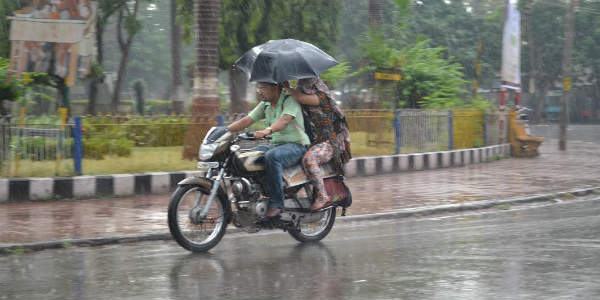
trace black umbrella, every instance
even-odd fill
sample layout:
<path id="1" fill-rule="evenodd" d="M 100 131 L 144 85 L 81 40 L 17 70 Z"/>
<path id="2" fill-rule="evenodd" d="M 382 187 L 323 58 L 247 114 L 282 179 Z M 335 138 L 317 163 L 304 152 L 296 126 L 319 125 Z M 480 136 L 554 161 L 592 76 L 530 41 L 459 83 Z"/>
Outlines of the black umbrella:
<path id="1" fill-rule="evenodd" d="M 281 40 L 271 40 L 266 43 L 254 47 L 239 58 L 233 65 L 238 68 L 250 76 L 250 81 L 266 82 L 273 83 L 280 83 L 289 80 L 293 80 L 316 77 L 326 70 L 338 64 L 338 62 L 332 57 L 312 44 L 292 39 L 285 39 Z"/>

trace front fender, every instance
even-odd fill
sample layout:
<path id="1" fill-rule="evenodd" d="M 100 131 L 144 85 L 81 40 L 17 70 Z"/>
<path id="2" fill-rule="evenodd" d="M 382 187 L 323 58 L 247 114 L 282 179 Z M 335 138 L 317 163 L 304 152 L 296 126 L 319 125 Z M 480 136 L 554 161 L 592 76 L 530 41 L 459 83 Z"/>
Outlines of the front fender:
<path id="1" fill-rule="evenodd" d="M 181 186 L 185 186 L 189 185 L 196 186 L 200 187 L 206 193 L 210 193 L 211 190 L 214 183 L 213 179 L 202 177 L 188 177 L 181 181 L 176 185 Z M 232 215 L 231 205 L 228 199 L 227 195 L 223 189 L 222 185 L 218 190 L 217 195 L 219 199 L 222 203 L 224 207 L 226 217 L 226 221 L 228 224 L 231 220 L 231 213 Z"/>
<path id="2" fill-rule="evenodd" d="M 213 182 L 211 179 L 203 177 L 188 177 L 184 179 L 177 183 L 178 186 L 189 185 L 194 185 L 207 186 L 211 187 Z"/>

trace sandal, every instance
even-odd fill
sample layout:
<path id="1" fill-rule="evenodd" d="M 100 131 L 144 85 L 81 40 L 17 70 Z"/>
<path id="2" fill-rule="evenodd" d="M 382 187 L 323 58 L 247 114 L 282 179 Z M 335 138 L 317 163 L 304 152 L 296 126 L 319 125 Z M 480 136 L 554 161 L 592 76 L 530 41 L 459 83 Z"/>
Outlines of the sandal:
<path id="1" fill-rule="evenodd" d="M 313 211 L 317 211 L 323 209 L 333 203 L 330 201 L 328 196 L 320 194 L 318 194 L 313 203 L 311 209 Z"/>

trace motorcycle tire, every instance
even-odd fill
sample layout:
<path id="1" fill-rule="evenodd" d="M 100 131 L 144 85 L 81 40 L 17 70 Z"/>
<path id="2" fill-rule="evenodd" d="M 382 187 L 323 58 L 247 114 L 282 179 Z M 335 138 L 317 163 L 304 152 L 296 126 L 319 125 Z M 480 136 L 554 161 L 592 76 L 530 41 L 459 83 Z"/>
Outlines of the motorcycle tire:
<path id="1" fill-rule="evenodd" d="M 181 226 L 183 225 L 198 226 L 202 227 L 205 223 L 197 224 L 192 224 L 190 216 L 188 214 L 190 210 L 186 208 L 179 210 L 183 200 L 187 200 L 186 196 L 192 192 L 198 192 L 199 194 L 197 201 L 202 201 L 200 199 L 207 199 L 210 193 L 210 189 L 203 186 L 193 185 L 179 186 L 173 194 L 168 207 L 168 223 L 171 234 L 178 244 L 189 251 L 196 252 L 205 252 L 217 245 L 225 234 L 230 212 L 227 208 L 226 203 L 227 200 L 219 192 L 213 201 L 211 207 L 216 209 L 222 215 L 217 217 L 215 222 L 211 219 L 206 224 L 212 225 L 216 223 L 214 227 L 207 238 L 201 241 L 194 241 L 190 234 L 201 230 L 187 230 Z M 183 211 L 186 215 L 184 216 L 180 215 Z M 190 204 L 185 203 L 189 209 Z"/>
<path id="2" fill-rule="evenodd" d="M 324 211 L 324 217 L 321 219 L 322 221 L 316 232 L 312 233 L 303 232 L 301 229 L 290 229 L 288 232 L 293 238 L 300 242 L 317 242 L 321 240 L 327 236 L 331 230 L 335 222 L 336 214 L 336 207 L 332 207 Z"/>

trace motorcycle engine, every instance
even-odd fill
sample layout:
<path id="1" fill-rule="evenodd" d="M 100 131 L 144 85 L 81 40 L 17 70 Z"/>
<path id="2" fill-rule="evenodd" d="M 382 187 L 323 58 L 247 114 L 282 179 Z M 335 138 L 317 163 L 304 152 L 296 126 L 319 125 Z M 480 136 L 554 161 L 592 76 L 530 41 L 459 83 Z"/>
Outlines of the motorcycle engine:
<path id="1" fill-rule="evenodd" d="M 232 183 L 231 189 L 236 200 L 237 210 L 232 214 L 234 215 L 233 224 L 238 227 L 242 228 L 246 231 L 251 233 L 259 231 L 261 228 L 256 225 L 260 220 L 266 216 L 268 205 L 268 200 L 264 198 L 261 199 L 261 194 L 259 185 L 253 184 L 246 178 L 242 178 Z"/>
<path id="2" fill-rule="evenodd" d="M 237 210 L 233 214 L 233 223 L 236 227 L 240 227 L 245 231 L 251 233 L 259 232 L 260 228 L 257 224 L 266 214 L 268 207 L 268 200 L 263 200 L 250 203 L 246 205 L 240 205 Z"/>

